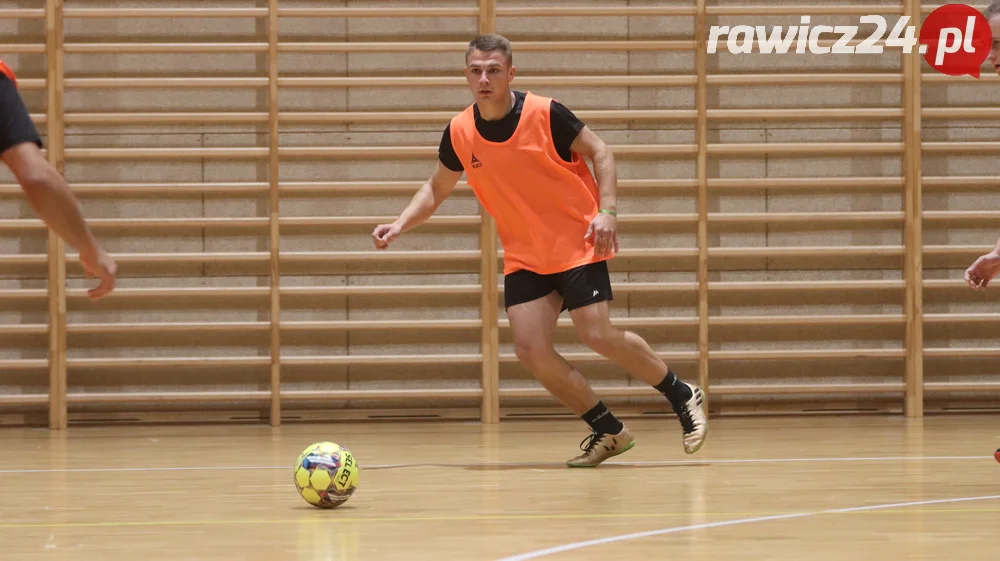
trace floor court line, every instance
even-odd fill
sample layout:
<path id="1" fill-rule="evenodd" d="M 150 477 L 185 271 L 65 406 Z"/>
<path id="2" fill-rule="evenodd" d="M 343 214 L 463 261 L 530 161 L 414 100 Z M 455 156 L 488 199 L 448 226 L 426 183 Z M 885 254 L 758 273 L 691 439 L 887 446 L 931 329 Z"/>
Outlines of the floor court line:
<path id="1" fill-rule="evenodd" d="M 572 543 L 533 551 L 518 555 L 502 558 L 497 561 L 527 561 L 555 554 L 601 545 L 689 531 L 710 529 L 729 526 L 812 517 L 829 514 L 853 513 L 920 506 L 1000 499 L 1000 495 L 987 495 L 989 496 L 966 497 L 873 505 L 792 514 L 756 517 L 668 528 L 657 530 L 620 535 Z"/>
<path id="2" fill-rule="evenodd" d="M 953 461 L 994 460 L 993 456 L 888 456 L 886 457 L 828 457 L 806 458 L 765 458 L 723 459 L 619 462 L 609 461 L 606 465 L 645 466 L 661 466 L 665 467 L 691 465 L 695 466 L 737 464 L 776 463 L 839 462 L 858 463 L 865 462 L 886 463 L 908 461 Z M 53 469 L 0 469 L 0 474 L 76 473 L 111 472 L 203 471 L 234 470 L 275 470 L 292 469 L 292 464 L 276 466 L 181 466 L 147 467 L 79 468 Z M 542 466 L 550 465 L 545 462 L 501 462 L 497 463 L 440 463 L 361 464 L 361 469 L 391 469 L 429 467 L 444 468 Z M 561 468 L 565 465 L 560 462 L 552 462 L 550 467 Z"/>
<path id="3" fill-rule="evenodd" d="M 670 513 L 619 513 L 613 514 L 563 513 L 519 514 L 492 515 L 486 514 L 428 516 L 337 516 L 333 519 L 317 517 L 274 519 L 190 519 L 151 521 L 56 522 L 20 523 L 0 523 L 0 531 L 19 529 L 115 528 L 205 526 L 271 525 L 281 524 L 300 525 L 317 524 L 428 522 L 475 522 L 561 520 L 609 520 L 690 517 L 690 512 Z M 714 513 L 704 512 L 698 516 L 713 516 L 742 517 L 756 521 L 800 517 L 817 514 L 813 513 L 774 513 L 760 512 L 754 513 L 722 512 Z M 936 509 L 928 512 L 936 514 L 947 513 L 965 513 L 1000 512 L 1000 509 Z M 824 514 L 863 514 L 865 510 L 843 509 L 836 511 L 824 512 Z M 721 525 L 733 525 L 736 521 L 730 520 L 697 527 L 706 528 Z M 911 510 L 890 511 L 888 506 L 881 513 L 913 514 Z"/>

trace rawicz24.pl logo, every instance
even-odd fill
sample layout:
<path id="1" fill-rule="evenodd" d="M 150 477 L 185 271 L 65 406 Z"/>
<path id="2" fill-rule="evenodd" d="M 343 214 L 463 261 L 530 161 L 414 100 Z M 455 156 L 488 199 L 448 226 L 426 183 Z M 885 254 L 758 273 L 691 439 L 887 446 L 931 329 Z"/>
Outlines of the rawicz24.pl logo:
<path id="1" fill-rule="evenodd" d="M 942 73 L 954 76 L 969 75 L 979 78 L 981 65 L 989 54 L 992 43 L 992 34 L 986 18 L 976 9 L 964 4 L 948 4 L 938 8 L 928 15 L 917 36 L 915 27 L 909 24 L 910 16 L 902 16 L 889 31 L 887 19 L 880 15 L 867 15 L 860 18 L 860 24 L 875 25 L 875 30 L 857 45 L 850 43 L 859 37 L 859 25 L 812 25 L 812 17 L 806 14 L 800 18 L 800 25 L 767 27 L 759 25 L 714 26 L 710 28 L 706 51 L 710 54 L 718 52 L 720 42 L 724 42 L 726 49 L 733 54 L 753 54 L 755 43 L 762 54 L 788 54 L 794 45 L 794 52 L 800 54 L 881 54 L 884 46 L 900 48 L 903 53 L 911 53 L 915 47 L 931 67 Z M 820 45 L 821 40 L 837 39 L 833 45 Z"/>

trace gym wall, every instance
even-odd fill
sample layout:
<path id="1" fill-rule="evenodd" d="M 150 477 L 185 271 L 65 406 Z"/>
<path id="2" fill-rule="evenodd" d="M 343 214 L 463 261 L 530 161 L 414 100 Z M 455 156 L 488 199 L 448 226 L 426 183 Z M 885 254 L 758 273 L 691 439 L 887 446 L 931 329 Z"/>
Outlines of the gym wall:
<path id="1" fill-rule="evenodd" d="M 514 41 L 515 87 L 561 100 L 613 147 L 618 167 L 621 254 L 613 260 L 615 324 L 644 336 L 680 376 L 707 385 L 713 413 L 900 412 L 917 418 L 927 412 L 997 407 L 996 295 L 966 288 L 961 272 L 1000 236 L 995 104 L 1000 89 L 991 67 L 979 78 L 946 76 L 895 46 L 878 55 L 733 54 L 699 50 L 709 25 L 798 25 L 807 12 L 815 25 L 855 25 L 862 14 L 925 15 L 937 6 L 911 2 L 831 3 L 584 0 L 190 1 L 8 0 L 0 3 L 3 58 L 17 73 L 51 160 L 64 170 L 97 234 L 120 262 L 119 291 L 104 301 L 89 303 L 74 251 L 52 243 L 5 168 L 0 183 L 0 316 L 0 421 L 64 427 L 68 423 L 191 419 L 283 422 L 307 419 L 474 418 L 490 422 L 518 416 L 567 414 L 516 361 L 502 304 L 501 248 L 464 181 L 429 223 L 401 237 L 388 252 L 376 252 L 369 235 L 376 224 L 393 220 L 432 171 L 443 127 L 472 100 L 461 74 L 465 45 L 478 32 L 495 30 Z M 586 374 L 607 401 L 630 413 L 664 413 L 663 398 L 580 344 L 566 314 L 559 327 L 558 348 Z"/>

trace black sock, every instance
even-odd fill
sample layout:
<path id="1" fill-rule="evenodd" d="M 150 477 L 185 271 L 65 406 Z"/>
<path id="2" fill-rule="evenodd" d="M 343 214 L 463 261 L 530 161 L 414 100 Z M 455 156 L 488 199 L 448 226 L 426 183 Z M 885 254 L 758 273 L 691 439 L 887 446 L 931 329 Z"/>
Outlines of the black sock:
<path id="1" fill-rule="evenodd" d="M 663 381 L 653 387 L 660 392 L 676 407 L 680 406 L 687 402 L 693 395 L 691 389 L 685 384 L 681 383 L 674 373 L 668 367 L 668 371 Z"/>
<path id="2" fill-rule="evenodd" d="M 618 434 L 624 429 L 623 425 L 608 409 L 601 401 L 596 406 L 581 416 L 594 432 L 598 434 Z"/>

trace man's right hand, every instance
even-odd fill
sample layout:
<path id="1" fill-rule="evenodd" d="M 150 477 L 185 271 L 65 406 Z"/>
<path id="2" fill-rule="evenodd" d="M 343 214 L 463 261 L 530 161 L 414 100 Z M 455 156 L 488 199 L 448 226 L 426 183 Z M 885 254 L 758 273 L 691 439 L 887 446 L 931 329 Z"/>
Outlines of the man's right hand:
<path id="1" fill-rule="evenodd" d="M 997 273 L 1000 272 L 1000 255 L 995 251 L 979 257 L 965 272 L 964 279 L 972 288 L 979 290 L 984 289 Z"/>
<path id="2" fill-rule="evenodd" d="M 105 296 L 113 291 L 116 285 L 117 265 L 110 255 L 103 250 L 99 248 L 94 251 L 80 254 L 80 263 L 88 277 L 97 277 L 100 281 L 98 286 L 93 288 L 88 291 L 88 296 L 93 300 L 97 300 Z"/>
<path id="3" fill-rule="evenodd" d="M 376 249 L 387 249 L 389 244 L 401 235 L 401 228 L 395 224 L 381 224 L 376 227 L 372 234 Z"/>

